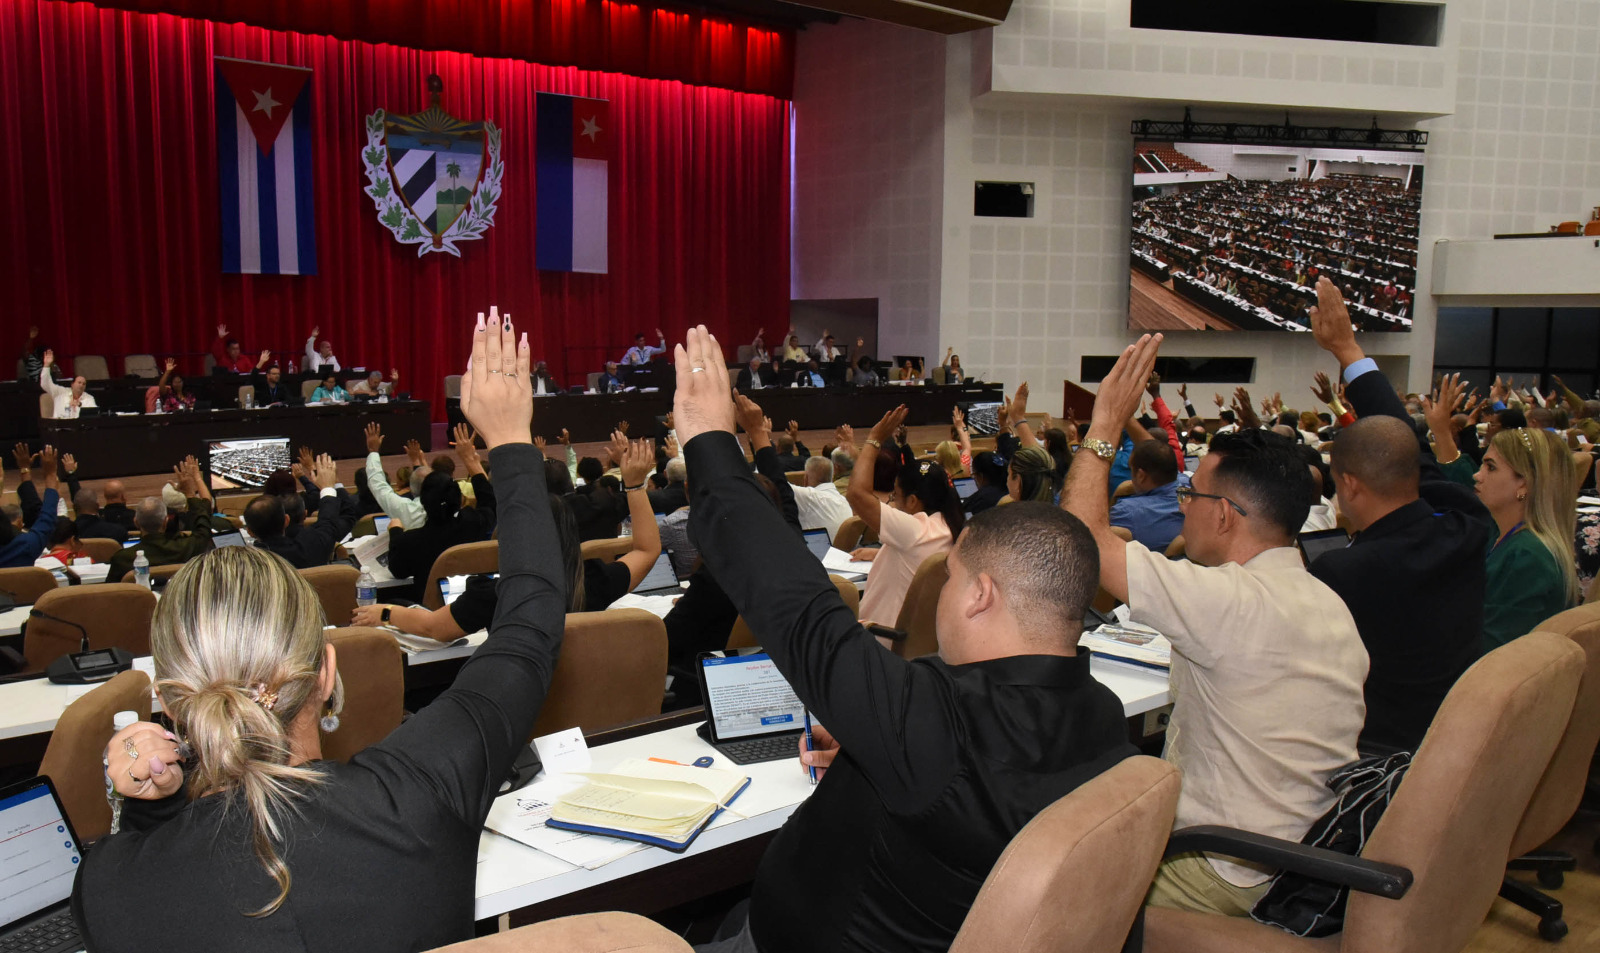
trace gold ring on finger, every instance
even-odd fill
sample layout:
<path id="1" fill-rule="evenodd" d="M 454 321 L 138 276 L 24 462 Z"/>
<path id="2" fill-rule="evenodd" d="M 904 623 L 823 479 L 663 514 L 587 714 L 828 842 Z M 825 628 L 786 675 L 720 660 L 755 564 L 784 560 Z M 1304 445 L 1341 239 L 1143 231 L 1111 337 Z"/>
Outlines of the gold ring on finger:
<path id="1" fill-rule="evenodd" d="M 131 739 L 124 739 L 124 747 L 125 753 L 132 759 L 137 760 L 139 756 L 138 752 Z"/>

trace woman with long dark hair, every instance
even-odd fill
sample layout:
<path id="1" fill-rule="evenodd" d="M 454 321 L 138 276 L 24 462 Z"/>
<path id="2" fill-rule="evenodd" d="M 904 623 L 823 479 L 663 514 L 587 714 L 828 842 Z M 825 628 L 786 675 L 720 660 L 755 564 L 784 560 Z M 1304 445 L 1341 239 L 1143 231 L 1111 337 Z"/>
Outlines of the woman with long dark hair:
<path id="1" fill-rule="evenodd" d="M 861 605 L 861 619 L 894 625 L 914 575 L 926 557 L 950 550 L 966 524 L 961 501 L 944 468 L 936 463 L 910 463 L 900 467 L 889 501 L 883 504 L 873 492 L 871 470 L 863 466 L 855 467 L 846 497 L 853 511 L 882 542 L 882 548 L 857 550 L 854 558 L 874 561 L 871 583 Z M 882 417 L 865 442 L 877 454 L 903 424 L 908 411 L 903 405 Z"/>

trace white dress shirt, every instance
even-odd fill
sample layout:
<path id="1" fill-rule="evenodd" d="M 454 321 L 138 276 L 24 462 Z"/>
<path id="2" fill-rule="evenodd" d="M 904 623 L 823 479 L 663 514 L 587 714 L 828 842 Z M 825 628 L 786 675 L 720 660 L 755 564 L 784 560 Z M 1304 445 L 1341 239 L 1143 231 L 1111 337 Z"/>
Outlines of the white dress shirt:
<path id="1" fill-rule="evenodd" d="M 1161 631 L 1173 645 L 1170 688 L 1174 704 L 1163 757 L 1182 771 L 1183 781 L 1174 828 L 1214 823 L 1298 842 L 1336 800 L 1327 778 L 1358 758 L 1356 741 L 1365 720 L 1364 684 L 1370 661 L 1349 610 L 1336 592 L 1308 573 L 1296 548 L 1283 546 L 1262 552 L 1246 563 L 1207 567 L 1185 560 L 1171 560 L 1132 541 L 1125 546 L 1131 619 Z M 1254 886 L 1269 879 L 1269 869 L 1207 856 L 1221 877 L 1238 886 Z"/>
<path id="2" fill-rule="evenodd" d="M 793 486 L 792 490 L 796 501 L 800 525 L 805 529 L 826 528 L 830 540 L 836 537 L 840 525 L 853 514 L 848 503 L 832 482 L 813 487 Z"/>
<path id="3" fill-rule="evenodd" d="M 40 379 L 41 387 L 51 396 L 54 407 L 52 415 L 54 419 L 74 419 L 79 417 L 81 409 L 85 407 L 98 407 L 95 398 L 86 391 L 79 399 L 78 404 L 74 405 L 71 387 L 57 384 L 51 377 L 51 368 L 47 366 L 41 370 Z"/>
<path id="4" fill-rule="evenodd" d="M 316 346 L 317 338 L 314 336 L 307 339 L 305 353 L 305 364 L 303 368 L 304 372 L 315 373 L 319 367 L 324 364 L 331 365 L 334 373 L 340 372 L 342 368 L 336 356 L 331 355 L 324 357 L 319 353 Z"/>
<path id="5" fill-rule="evenodd" d="M 624 365 L 635 365 L 648 363 L 656 356 L 666 352 L 665 338 L 661 338 L 658 347 L 646 345 L 631 347 L 625 354 L 621 362 Z"/>
<path id="6" fill-rule="evenodd" d="M 384 513 L 399 522 L 407 530 L 421 529 L 427 522 L 426 510 L 420 500 L 402 497 L 394 491 L 384 471 L 380 453 L 372 452 L 367 455 L 366 470 L 369 490 Z"/>

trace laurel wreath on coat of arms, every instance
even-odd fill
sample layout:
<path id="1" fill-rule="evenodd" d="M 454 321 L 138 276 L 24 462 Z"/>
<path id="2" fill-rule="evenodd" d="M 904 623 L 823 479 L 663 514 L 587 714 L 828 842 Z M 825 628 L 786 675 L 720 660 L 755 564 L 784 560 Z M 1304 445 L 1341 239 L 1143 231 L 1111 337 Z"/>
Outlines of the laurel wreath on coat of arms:
<path id="1" fill-rule="evenodd" d="M 364 191 L 374 202 L 379 220 L 400 243 L 418 245 L 418 258 L 430 252 L 444 252 L 461 257 L 457 242 L 481 238 L 493 224 L 504 171 L 501 155 L 501 132 L 492 122 L 464 123 L 442 112 L 436 96 L 430 109 L 411 116 L 391 117 L 381 108 L 366 118 L 367 143 L 361 154 L 369 184 Z M 396 180 L 408 152 L 421 156 L 437 172 Z M 445 143 L 445 148 L 396 148 L 389 140 L 390 135 L 418 137 L 430 147 Z M 471 189 L 459 183 L 464 166 L 473 182 Z M 481 143 L 479 154 L 462 153 L 463 147 L 475 147 Z"/>

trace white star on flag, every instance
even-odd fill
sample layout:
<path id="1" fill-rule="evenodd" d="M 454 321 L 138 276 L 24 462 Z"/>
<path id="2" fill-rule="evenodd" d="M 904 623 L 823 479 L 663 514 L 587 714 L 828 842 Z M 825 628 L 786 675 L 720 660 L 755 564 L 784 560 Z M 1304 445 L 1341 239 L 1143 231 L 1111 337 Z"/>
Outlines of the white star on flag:
<path id="1" fill-rule="evenodd" d="M 261 111 L 266 113 L 269 118 L 272 118 L 272 109 L 282 104 L 273 99 L 270 86 L 265 92 L 252 92 L 256 99 L 256 104 L 252 111 Z"/>
<path id="2" fill-rule="evenodd" d="M 582 120 L 584 128 L 580 134 L 591 139 L 591 141 L 595 141 L 600 129 L 593 117 Z"/>

